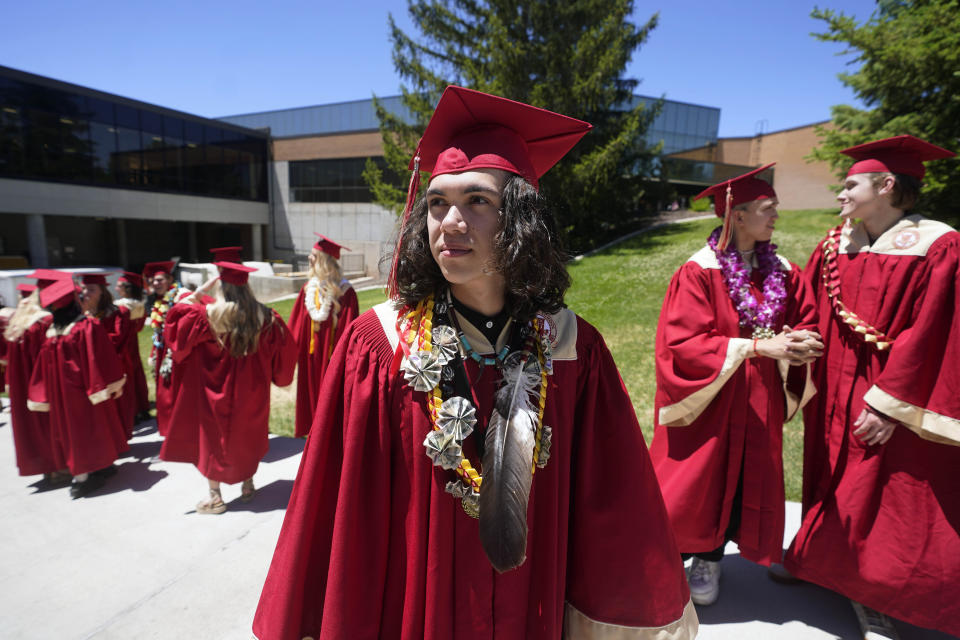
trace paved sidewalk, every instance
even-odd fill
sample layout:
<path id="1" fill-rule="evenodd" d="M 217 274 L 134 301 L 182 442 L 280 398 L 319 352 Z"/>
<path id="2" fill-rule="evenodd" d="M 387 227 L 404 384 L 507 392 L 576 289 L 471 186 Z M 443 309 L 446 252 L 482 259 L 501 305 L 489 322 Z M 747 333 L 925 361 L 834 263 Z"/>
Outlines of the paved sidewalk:
<path id="1" fill-rule="evenodd" d="M 222 488 L 229 510 L 221 516 L 197 516 L 192 506 L 206 495 L 206 483 L 193 466 L 156 460 L 161 444 L 152 422 L 139 426 L 127 455 L 117 462 L 119 471 L 104 488 L 86 498 L 72 501 L 66 488 L 37 492 L 36 477 L 17 477 L 8 412 L 0 413 L 0 638 L 6 640 L 74 639 L 123 640 L 179 639 L 228 640 L 250 638 L 251 621 L 299 463 L 303 440 L 272 437 L 270 450 L 255 478 L 258 494 L 250 505 L 239 502 L 239 484 Z M 709 640 L 858 639 L 856 617 L 845 599 L 812 585 L 782 586 L 768 580 L 763 569 L 733 554 L 724 559 L 721 601 L 700 611 L 702 638 Z M 949 636 L 898 624 L 902 640 L 943 640 Z M 791 535 L 798 525 L 799 505 L 788 503 L 788 529 Z"/>

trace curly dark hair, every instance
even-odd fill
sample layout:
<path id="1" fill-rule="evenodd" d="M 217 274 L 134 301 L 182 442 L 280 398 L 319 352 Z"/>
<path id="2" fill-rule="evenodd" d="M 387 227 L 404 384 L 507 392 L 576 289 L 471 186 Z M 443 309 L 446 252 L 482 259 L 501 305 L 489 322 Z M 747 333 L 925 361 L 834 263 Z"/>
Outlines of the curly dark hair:
<path id="1" fill-rule="evenodd" d="M 562 246 L 554 216 L 545 199 L 521 176 L 510 174 L 502 190 L 502 208 L 501 225 L 494 239 L 494 268 L 503 275 L 506 285 L 505 298 L 507 311 L 519 321 L 529 320 L 539 311 L 554 313 L 564 307 L 564 295 L 571 282 L 565 266 L 567 255 Z M 395 250 L 399 252 L 397 264 L 397 295 L 401 303 L 412 306 L 447 284 L 430 250 L 427 227 L 428 206 L 422 196 L 415 204 L 408 219 L 406 231 Z M 384 256 L 383 262 L 392 260 L 392 256 Z"/>

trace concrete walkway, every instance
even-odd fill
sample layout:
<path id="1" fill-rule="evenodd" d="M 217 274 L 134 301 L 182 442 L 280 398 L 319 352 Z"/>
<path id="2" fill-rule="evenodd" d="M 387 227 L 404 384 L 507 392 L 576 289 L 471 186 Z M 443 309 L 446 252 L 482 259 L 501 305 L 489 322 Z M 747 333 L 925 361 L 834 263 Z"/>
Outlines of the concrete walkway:
<path id="1" fill-rule="evenodd" d="M 0 414 L 0 631 L 2 640 L 92 639 L 204 639 L 249 639 L 252 618 L 299 463 L 303 440 L 276 437 L 256 476 L 257 497 L 250 505 L 239 502 L 239 484 L 222 488 L 229 510 L 221 516 L 199 516 L 192 506 L 206 495 L 205 482 L 193 466 L 157 461 L 160 441 L 152 422 L 139 426 L 127 455 L 117 462 L 119 471 L 104 488 L 86 498 L 72 501 L 66 488 L 38 492 L 35 477 L 17 477 L 8 411 Z M 700 609 L 702 639 L 753 640 L 859 638 L 856 620 L 846 599 L 813 585 L 783 586 L 767 580 L 764 569 L 741 559 L 731 548 L 723 566 L 722 597 L 716 605 Z M 899 623 L 902 640 L 941 640 L 949 637 Z M 791 536 L 798 526 L 799 505 L 788 503 L 788 529 Z"/>

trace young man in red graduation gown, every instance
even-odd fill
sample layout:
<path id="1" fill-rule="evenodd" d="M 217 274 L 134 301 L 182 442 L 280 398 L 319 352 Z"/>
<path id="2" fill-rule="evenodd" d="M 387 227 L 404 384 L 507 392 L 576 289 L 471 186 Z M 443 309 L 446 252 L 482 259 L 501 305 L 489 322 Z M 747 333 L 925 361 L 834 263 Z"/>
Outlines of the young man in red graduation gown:
<path id="1" fill-rule="evenodd" d="M 168 427 L 164 413 L 159 410 L 160 405 L 171 405 L 174 399 L 171 394 L 170 379 L 171 361 L 163 340 L 164 330 L 167 315 L 176 304 L 192 293 L 182 288 L 173 278 L 174 261 L 148 262 L 144 267 L 143 278 L 148 287 L 149 296 L 148 301 L 150 309 L 147 322 L 153 334 L 149 363 L 152 368 L 155 385 L 157 410 L 157 425 L 159 434 L 165 437 Z"/>
<path id="2" fill-rule="evenodd" d="M 338 261 L 342 249 L 349 249 L 316 232 L 319 239 L 313 247 L 309 258 L 310 266 L 310 278 L 301 290 L 292 309 L 289 321 L 289 327 L 298 344 L 297 395 L 296 406 L 295 433 L 296 437 L 304 437 L 309 433 L 319 396 L 322 377 L 335 347 L 347 327 L 358 315 L 358 301 L 356 293 L 347 279 L 343 278 Z"/>
<path id="3" fill-rule="evenodd" d="M 193 463 L 208 481 L 211 496 L 197 505 L 197 513 L 216 514 L 226 510 L 219 484 L 243 483 L 241 498 L 246 502 L 254 496 L 253 475 L 269 447 L 268 434 L 271 383 L 282 387 L 291 384 L 296 360 L 296 346 L 283 320 L 273 311 L 257 303 L 246 280 L 254 268 L 228 262 L 217 262 L 221 272 L 217 299 L 208 305 L 190 304 L 190 298 L 175 306 L 168 315 L 163 339 L 172 359 L 171 386 L 173 401 L 168 431 L 160 455 L 163 460 Z"/>
<path id="4" fill-rule="evenodd" d="M 52 312 L 52 321 L 36 359 L 28 389 L 28 409 L 48 413 L 55 456 L 63 460 L 73 477 L 70 493 L 73 498 L 83 497 L 103 485 L 106 478 L 116 472 L 113 463 L 128 448 L 126 435 L 114 400 L 122 393 L 124 377 L 121 363 L 104 328 L 97 322 L 83 313 L 78 303 L 76 287 L 71 278 L 54 280 L 40 290 L 40 303 Z"/>
<path id="5" fill-rule="evenodd" d="M 143 299 L 143 277 L 139 274 L 125 271 L 119 276 L 114 290 L 117 296 L 115 303 L 119 307 L 123 307 L 129 310 L 130 319 L 132 324 L 132 332 L 126 346 L 126 352 L 122 357 L 125 367 L 132 377 L 132 394 L 134 398 L 135 416 L 136 423 L 149 419 L 149 394 L 139 348 L 139 340 L 138 336 L 147 319 Z"/>
<path id="6" fill-rule="evenodd" d="M 777 255 L 771 240 L 777 218 L 778 199 L 772 185 L 756 176 L 772 164 L 706 189 L 697 198 L 713 195 L 716 213 L 725 222 L 712 233 L 707 244 L 679 268 L 670 283 L 660 315 L 656 343 L 655 433 L 650 452 L 681 553 L 693 557 L 689 575 L 691 594 L 696 605 L 711 605 L 719 596 L 720 563 L 727 540 L 737 541 L 742 557 L 766 565 L 781 561 L 784 526 L 784 491 L 782 453 L 782 426 L 814 393 L 805 365 L 820 355 L 813 295 L 798 266 Z"/>
<path id="7" fill-rule="evenodd" d="M 133 371 L 131 364 L 127 358 L 130 342 L 136 340 L 133 322 L 128 308 L 114 304 L 108 289 L 105 274 L 82 274 L 82 287 L 80 296 L 81 306 L 85 314 L 97 321 L 103 326 L 119 357 L 125 379 L 123 392 L 117 399 L 116 405 L 128 439 L 132 437 L 136 407 Z"/>
<path id="8" fill-rule="evenodd" d="M 451 86 L 443 94 L 414 158 L 408 203 L 413 203 L 421 170 L 432 172 L 426 195 L 409 208 L 399 236 L 391 282 L 391 300 L 357 318 L 338 345 L 322 385 L 320 401 L 254 623 L 258 639 L 357 638 L 542 640 L 565 637 L 692 638 L 698 626 L 663 503 L 635 414 L 610 353 L 596 329 L 562 306 L 569 282 L 553 216 L 537 192 L 538 179 L 590 129 L 589 124 L 535 107 Z"/>
<path id="9" fill-rule="evenodd" d="M 814 370 L 818 394 L 805 410 L 803 521 L 784 563 L 794 575 L 851 597 L 863 626 L 877 625 L 890 634 L 890 622 L 876 611 L 922 626 L 960 636 L 960 385 L 960 235 L 947 225 L 910 212 L 918 195 L 926 161 L 950 157 L 955 154 L 910 136 L 899 136 L 844 150 L 855 160 L 838 196 L 844 221 L 817 246 L 806 268 L 815 288 L 826 355 Z"/>
<path id="10" fill-rule="evenodd" d="M 58 455 L 53 446 L 48 413 L 29 411 L 28 406 L 28 394 L 30 378 L 41 347 L 46 338 L 46 332 L 52 321 L 52 315 L 40 306 L 38 286 L 34 286 L 32 291 L 19 302 L 15 312 L 9 318 L 0 340 L 0 348 L 6 369 L 7 392 L 10 400 L 11 422 L 18 473 L 23 476 L 43 474 L 45 484 L 56 485 L 71 481 L 63 457 Z M 38 278 L 39 286 L 45 286 L 59 279 L 70 279 L 69 274 L 41 268 L 28 277 Z"/>

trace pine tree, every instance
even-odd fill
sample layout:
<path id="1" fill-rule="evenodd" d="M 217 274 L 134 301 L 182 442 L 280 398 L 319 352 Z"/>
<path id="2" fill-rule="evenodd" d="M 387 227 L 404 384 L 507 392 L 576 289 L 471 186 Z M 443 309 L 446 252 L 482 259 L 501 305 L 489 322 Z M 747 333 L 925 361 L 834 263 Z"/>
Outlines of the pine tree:
<path id="1" fill-rule="evenodd" d="M 421 35 L 418 40 L 403 32 L 389 16 L 394 65 L 406 84 L 402 89 L 403 102 L 417 121 L 410 126 L 377 103 L 387 164 L 397 175 L 409 177 L 408 163 L 441 93 L 448 84 L 455 84 L 521 101 L 590 122 L 595 128 L 541 182 L 541 190 L 554 206 L 572 249 L 581 250 L 599 243 L 607 233 L 634 217 L 640 209 L 644 180 L 660 147 L 646 146 L 643 136 L 661 104 L 635 104 L 632 97 L 639 80 L 624 77 L 625 67 L 658 22 L 656 14 L 640 27 L 630 22 L 633 0 L 444 0 L 408 1 L 408 12 Z M 377 202 L 399 211 L 405 198 L 407 179 L 390 181 L 370 161 L 365 175 Z"/>
<path id="2" fill-rule="evenodd" d="M 903 134 L 911 134 L 954 151 L 960 150 L 960 29 L 960 0 L 878 0 L 878 10 L 861 25 L 852 17 L 830 10 L 814 10 L 812 16 L 826 22 L 827 32 L 814 35 L 822 41 L 847 43 L 846 54 L 856 54 L 851 63 L 860 65 L 856 72 L 840 74 L 840 80 L 852 89 L 869 109 L 860 109 L 847 104 L 832 107 L 832 128 L 819 128 L 822 143 L 812 154 L 812 159 L 829 161 L 842 177 L 852 161 L 838 152 L 843 148 L 881 138 Z M 916 209 L 928 215 L 956 224 L 958 215 L 951 197 L 960 191 L 960 174 L 955 160 L 941 160 L 928 165 L 921 202 Z"/>

